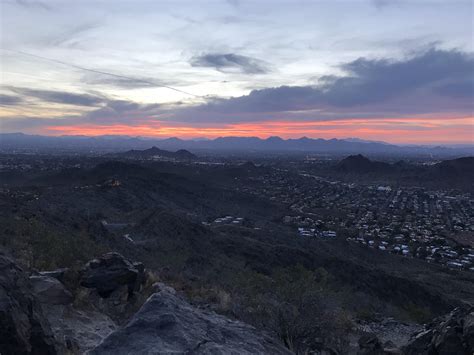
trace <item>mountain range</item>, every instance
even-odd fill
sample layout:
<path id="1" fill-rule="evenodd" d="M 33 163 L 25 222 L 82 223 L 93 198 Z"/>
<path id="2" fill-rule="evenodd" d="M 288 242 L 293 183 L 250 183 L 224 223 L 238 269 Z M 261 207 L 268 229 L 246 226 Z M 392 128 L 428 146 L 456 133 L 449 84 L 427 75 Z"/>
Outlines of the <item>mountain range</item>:
<path id="1" fill-rule="evenodd" d="M 102 152 L 117 152 L 126 149 L 147 149 L 153 146 L 157 146 L 161 149 L 172 150 L 186 149 L 195 152 L 249 152 L 299 153 L 346 154 L 410 154 L 442 156 L 459 156 L 474 155 L 474 145 L 457 147 L 429 146 L 404 146 L 391 144 L 383 142 L 367 141 L 355 138 L 341 139 L 327 139 L 302 137 L 297 139 L 285 139 L 275 136 L 264 139 L 256 137 L 222 137 L 206 140 L 185 140 L 177 138 L 158 139 L 124 136 L 99 136 L 95 137 L 83 136 L 51 136 L 29 135 L 21 133 L 5 133 L 0 135 L 0 149 L 5 152 L 26 150 L 45 151 L 59 150 L 63 151 Z"/>

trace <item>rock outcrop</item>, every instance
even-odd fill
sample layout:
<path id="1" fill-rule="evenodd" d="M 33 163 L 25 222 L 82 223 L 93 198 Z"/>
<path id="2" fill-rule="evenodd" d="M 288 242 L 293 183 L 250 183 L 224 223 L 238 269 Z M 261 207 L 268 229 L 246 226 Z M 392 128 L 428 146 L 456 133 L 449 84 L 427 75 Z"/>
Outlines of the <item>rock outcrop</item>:
<path id="1" fill-rule="evenodd" d="M 54 278 L 60 281 L 61 282 L 63 282 L 66 274 L 70 270 L 67 268 L 62 268 L 58 269 L 49 271 L 42 271 L 38 273 L 38 274 L 42 276 L 46 276 Z"/>
<path id="2" fill-rule="evenodd" d="M 111 318 L 101 312 L 90 309 L 79 309 L 70 305 L 43 305 L 43 311 L 49 322 L 54 335 L 58 342 L 62 343 L 67 350 L 67 354 L 82 354 L 96 346 L 113 331 L 117 329 L 117 326 Z"/>
<path id="3" fill-rule="evenodd" d="M 393 318 L 388 318 L 377 316 L 377 318 L 371 321 L 357 321 L 356 329 L 363 334 L 359 341 L 359 350 L 362 353 L 376 349 L 381 349 L 387 353 L 392 353 L 398 349 L 406 345 L 413 334 L 423 329 L 423 326 L 412 322 L 404 322 L 398 321 Z M 374 345 L 379 342 L 379 345 L 372 347 L 371 344 Z M 374 337 L 377 341 L 374 343 Z"/>
<path id="4" fill-rule="evenodd" d="M 36 354 L 41 355 L 58 354 L 59 351 L 48 322 L 44 316 L 40 307 L 32 291 L 30 281 L 21 268 L 12 260 L 0 252 L 0 353 L 3 355 L 9 355 Z"/>
<path id="5" fill-rule="evenodd" d="M 108 336 L 100 345 L 90 352 L 91 355 L 124 354 L 131 354 L 138 353 L 149 354 L 162 353 L 167 354 L 171 353 L 214 354 L 291 354 L 288 350 L 271 338 L 251 326 L 214 313 L 198 309 L 192 306 L 176 294 L 174 290 L 159 283 L 159 291 L 153 294 L 129 322 L 124 327 Z"/>
<path id="6" fill-rule="evenodd" d="M 358 342 L 359 348 L 357 355 L 401 355 L 402 353 L 392 342 L 388 341 L 383 344 L 377 336 L 373 334 L 365 334 L 360 338 Z"/>
<path id="7" fill-rule="evenodd" d="M 126 259 L 119 253 L 112 252 L 103 255 L 101 258 L 90 260 L 82 271 L 81 286 L 96 289 L 99 295 L 104 298 L 109 297 L 112 292 L 123 286 L 127 286 L 129 296 L 133 295 L 143 281 L 144 275 L 144 268 L 142 263 L 132 263 Z"/>
<path id="8" fill-rule="evenodd" d="M 34 275 L 29 278 L 32 285 L 32 288 L 35 295 L 40 303 L 60 305 L 65 305 L 71 303 L 73 300 L 73 296 L 64 286 L 58 279 L 52 277 L 39 275 Z"/>
<path id="9" fill-rule="evenodd" d="M 378 355 L 383 354 L 383 346 L 379 339 L 376 336 L 371 334 L 368 334 L 361 337 L 358 342 L 360 351 L 359 349 L 358 355 Z"/>
<path id="10" fill-rule="evenodd" d="M 438 318 L 426 326 L 426 329 L 414 335 L 404 349 L 404 354 L 411 355 L 472 355 L 474 352 L 474 307 L 468 308 L 457 308 L 446 316 Z"/>

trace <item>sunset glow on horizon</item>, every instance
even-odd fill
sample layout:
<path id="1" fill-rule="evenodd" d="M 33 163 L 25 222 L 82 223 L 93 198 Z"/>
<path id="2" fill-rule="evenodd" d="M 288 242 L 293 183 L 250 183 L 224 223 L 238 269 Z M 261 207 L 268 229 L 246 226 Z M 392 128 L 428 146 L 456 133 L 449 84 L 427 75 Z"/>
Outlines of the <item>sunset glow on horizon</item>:
<path id="1" fill-rule="evenodd" d="M 418 143 L 432 144 L 439 143 L 451 143 L 456 136 L 455 141 L 461 143 L 470 143 L 473 139 L 473 135 L 470 129 L 474 123 L 474 117 L 463 117 L 461 118 L 449 118 L 450 124 L 446 124 L 446 119 L 409 118 L 385 119 L 359 119 L 316 122 L 302 122 L 278 121 L 245 123 L 222 125 L 215 127 L 195 127 L 171 124 L 166 122 L 156 122 L 152 125 L 125 125 L 121 124 L 103 125 L 50 126 L 47 131 L 41 132 L 46 135 L 77 135 L 92 136 L 113 135 L 136 136 L 155 138 L 165 138 L 176 137 L 184 139 L 203 138 L 212 138 L 230 136 L 267 138 L 273 136 L 278 136 L 285 139 L 306 136 L 312 138 L 322 138 L 326 139 L 356 137 L 368 140 L 381 140 L 391 143 L 407 144 Z"/>

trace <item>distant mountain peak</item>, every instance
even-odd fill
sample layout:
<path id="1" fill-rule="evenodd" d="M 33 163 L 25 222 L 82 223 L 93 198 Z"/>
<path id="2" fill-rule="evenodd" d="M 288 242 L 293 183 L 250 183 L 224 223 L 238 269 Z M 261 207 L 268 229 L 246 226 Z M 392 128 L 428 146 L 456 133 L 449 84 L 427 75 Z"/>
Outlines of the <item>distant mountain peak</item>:
<path id="1" fill-rule="evenodd" d="M 163 150 L 153 145 L 151 148 L 143 150 L 130 150 L 126 152 L 114 154 L 117 156 L 128 158 L 136 158 L 143 159 L 150 158 L 158 156 L 160 157 L 176 159 L 183 160 L 193 160 L 197 158 L 196 156 L 187 150 L 181 149 L 175 152 Z"/>
<path id="2" fill-rule="evenodd" d="M 342 160 L 337 164 L 336 169 L 341 172 L 350 173 L 364 173 L 385 172 L 390 172 L 393 168 L 390 164 L 382 162 L 372 161 L 366 157 L 361 154 L 356 155 L 351 155 Z"/>
<path id="3" fill-rule="evenodd" d="M 266 141 L 282 142 L 284 141 L 284 139 L 278 136 L 271 136 L 267 138 Z"/>

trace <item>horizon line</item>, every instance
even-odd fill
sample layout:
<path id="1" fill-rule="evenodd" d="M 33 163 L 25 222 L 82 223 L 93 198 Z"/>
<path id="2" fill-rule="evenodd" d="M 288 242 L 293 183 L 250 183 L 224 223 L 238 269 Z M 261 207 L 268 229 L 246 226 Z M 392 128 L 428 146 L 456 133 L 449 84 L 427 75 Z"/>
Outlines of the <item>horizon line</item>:
<path id="1" fill-rule="evenodd" d="M 177 139 L 183 141 L 213 141 L 217 139 L 227 138 L 258 139 L 264 141 L 273 138 L 278 138 L 284 141 L 305 139 L 326 141 L 335 140 L 347 141 L 352 139 L 359 140 L 359 142 L 356 141 L 352 143 L 374 143 L 398 146 L 474 146 L 474 142 L 447 142 L 441 143 L 437 142 L 419 143 L 394 143 L 389 141 L 365 139 L 354 136 L 341 138 L 334 137 L 330 138 L 312 137 L 307 136 L 291 137 L 286 138 L 276 135 L 270 135 L 263 137 L 253 136 L 226 135 L 215 137 L 205 137 L 205 136 L 193 138 L 182 138 L 178 136 L 160 137 L 153 136 L 113 134 L 89 135 L 66 135 L 62 134 L 58 135 L 52 134 L 33 134 L 16 131 L 17 132 L 0 132 L 0 135 L 19 134 L 27 136 L 50 137 L 63 138 L 74 137 L 97 138 L 107 137 L 128 138 L 132 138 L 148 140 L 155 140 L 162 141 L 172 139 Z"/>

